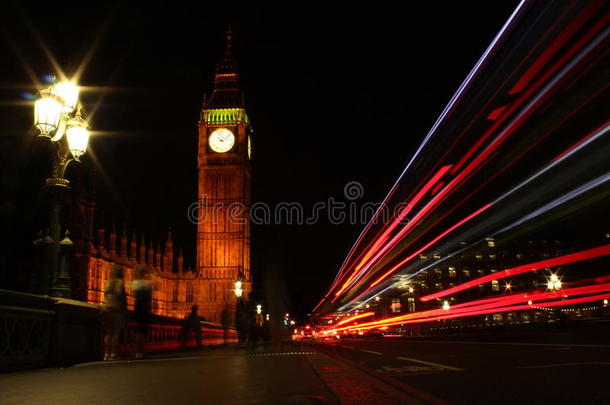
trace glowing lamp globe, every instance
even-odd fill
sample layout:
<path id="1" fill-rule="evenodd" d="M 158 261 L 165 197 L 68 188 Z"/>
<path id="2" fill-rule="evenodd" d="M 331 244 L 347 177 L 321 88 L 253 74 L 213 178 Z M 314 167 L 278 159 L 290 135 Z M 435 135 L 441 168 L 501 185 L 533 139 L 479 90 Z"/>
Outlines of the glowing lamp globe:
<path id="1" fill-rule="evenodd" d="M 52 89 L 52 93 L 56 95 L 62 99 L 64 103 L 64 110 L 67 112 L 72 112 L 76 108 L 79 94 L 79 89 L 77 85 L 72 82 L 66 81 L 54 85 Z"/>
<path id="2" fill-rule="evenodd" d="M 72 119 L 68 122 L 68 128 L 66 132 L 67 139 L 69 148 L 74 158 L 78 160 L 86 151 L 88 144 L 90 133 L 88 129 L 88 123 L 81 117 L 80 113 L 77 113 L 76 117 Z"/>
<path id="3" fill-rule="evenodd" d="M 40 98 L 35 103 L 34 124 L 40 132 L 39 136 L 44 136 L 49 137 L 52 132 L 57 130 L 62 112 L 62 105 L 49 91 L 41 92 Z"/>
<path id="4" fill-rule="evenodd" d="M 235 294 L 235 296 L 239 298 L 240 297 L 241 297 L 243 292 L 242 287 L 242 282 L 240 281 L 236 281 L 234 285 L 235 289 L 234 288 Z"/>

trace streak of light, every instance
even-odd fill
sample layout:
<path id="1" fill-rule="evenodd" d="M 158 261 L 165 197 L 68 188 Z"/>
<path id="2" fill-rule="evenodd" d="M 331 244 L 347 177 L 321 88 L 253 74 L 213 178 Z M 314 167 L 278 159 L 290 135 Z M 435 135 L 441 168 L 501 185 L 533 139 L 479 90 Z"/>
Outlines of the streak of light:
<path id="1" fill-rule="evenodd" d="M 336 324 L 336 326 L 339 326 L 353 321 L 359 319 L 372 316 L 376 313 L 373 312 L 366 312 L 368 313 L 359 314 L 348 318 L 341 321 Z"/>
<path id="2" fill-rule="evenodd" d="M 590 2 L 555 38 L 545 49 L 536 60 L 526 71 L 509 91 L 508 94 L 513 94 L 521 92 L 532 79 L 541 69 L 556 53 L 574 34 L 603 4 L 602 2 Z"/>
<path id="3" fill-rule="evenodd" d="M 505 119 L 525 103 L 512 122 L 508 123 L 486 148 L 477 155 L 441 192 L 438 197 L 444 194 L 448 194 L 468 179 L 474 172 L 478 171 L 487 159 L 494 154 L 496 149 L 535 111 L 539 109 L 549 96 L 557 91 L 556 85 L 573 73 L 575 68 L 585 60 L 589 53 L 607 37 L 608 29 L 602 31 L 600 35 L 594 38 L 604 27 L 608 19 L 607 14 L 601 20 L 592 25 L 584 35 L 576 40 L 563 55 L 559 56 L 555 62 L 544 72 L 540 76 L 533 85 L 529 86 L 524 94 L 520 95 L 518 101 L 512 104 L 510 110 L 502 114 Z M 607 180 L 602 176 L 584 185 L 540 208 L 522 221 L 531 219 L 583 193 Z M 441 200 L 431 202 L 415 216 L 419 220 L 423 220 L 429 210 L 433 209 Z M 400 239 L 395 236 L 383 249 L 387 250 L 396 245 Z M 372 260 L 366 270 L 385 252 L 379 252 Z M 460 164 L 465 163 L 467 159 L 462 158 L 458 164 L 454 166 L 453 171 L 457 171 Z M 577 151 L 574 149 L 554 162 L 555 163 Z M 409 225 L 399 232 L 404 235 L 408 231 Z M 497 121 L 492 129 L 500 128 Z M 492 134 L 489 129 L 484 137 Z M 482 145 L 483 141 L 479 139 L 478 144 Z M 474 154 L 472 147 L 469 154 Z M 516 222 L 512 227 L 520 225 Z M 531 100 L 526 99 L 533 95 Z M 417 221 L 413 218 L 412 223 Z M 586 142 L 579 146 L 584 146 Z M 538 93 L 534 94 L 539 89 Z"/>
<path id="4" fill-rule="evenodd" d="M 417 312 L 365 323 L 336 329 L 336 331 L 369 329 L 400 324 L 417 323 L 494 313 L 531 309 L 534 302 L 536 307 L 547 307 L 577 304 L 605 299 L 609 295 L 606 291 L 610 291 L 610 283 L 606 284 L 581 287 L 559 291 L 530 293 L 517 293 L 497 298 L 493 302 L 489 302 L 482 305 L 477 304 L 489 300 L 479 300 L 451 306 L 450 310 L 438 309 Z M 595 294 L 605 292 L 605 294 L 573 298 L 567 297 L 589 294 Z M 525 302 L 528 304 L 518 304 Z"/>
<path id="5" fill-rule="evenodd" d="M 487 204 L 482 207 L 465 218 L 461 220 L 440 234 L 435 238 L 421 248 L 393 267 L 387 272 L 370 285 L 370 289 L 371 288 L 380 283 L 384 279 L 418 255 L 424 251 L 454 230 L 478 215 L 484 211 L 491 206 L 491 204 Z"/>
<path id="6" fill-rule="evenodd" d="M 439 170 L 419 191 L 392 223 L 380 237 L 380 240 L 384 240 L 388 237 L 390 232 L 396 228 L 405 218 L 411 210 L 445 174 L 451 167 L 451 165 L 446 165 Z M 376 260 L 382 254 L 397 243 L 401 234 L 412 225 L 416 222 L 412 220 L 389 242 L 385 244 L 383 248 L 370 260 L 367 266 L 351 276 L 342 287 L 335 295 L 338 296 L 355 281 L 358 279 L 358 276 L 364 274 Z"/>
<path id="7" fill-rule="evenodd" d="M 510 196 L 563 161 L 569 158 L 606 134 L 610 129 L 610 122 L 606 122 L 605 124 L 599 127 L 580 141 L 571 147 L 556 158 L 549 164 L 527 179 L 492 202 L 491 204 L 497 204 Z M 607 177 L 603 177 L 588 183 L 587 187 L 582 186 L 570 193 L 570 198 L 574 198 L 607 180 Z M 537 214 L 541 214 L 568 200 L 562 198 L 556 200 L 554 204 L 552 203 L 547 204 L 546 209 L 539 209 Z M 431 264 L 425 268 L 418 270 L 418 272 L 411 275 L 411 277 L 422 271 L 437 265 L 441 262 L 447 260 L 447 258 L 458 254 L 465 249 L 455 252 L 440 260 Z M 498 232 L 496 232 L 491 236 L 496 236 L 505 231 L 518 225 L 515 223 Z M 535 217 L 530 214 L 529 220 Z M 357 298 L 361 297 L 365 293 L 361 293 Z M 390 288 L 389 286 L 384 291 Z M 345 306 L 340 309 L 345 309 Z"/>
<path id="8" fill-rule="evenodd" d="M 420 300 L 425 302 L 432 299 L 444 297 L 482 284 L 507 277 L 514 276 L 549 267 L 554 267 L 571 263 L 592 259 L 610 254 L 610 244 L 574 253 L 519 266 L 494 273 L 474 279 L 451 288 L 421 297 Z"/>
<path id="9" fill-rule="evenodd" d="M 558 163 L 564 159 L 564 158 L 573 154 L 573 152 L 580 150 L 583 147 L 587 145 L 594 140 L 605 134 L 610 128 L 610 121 L 607 121 L 581 139 L 553 159 L 552 164 Z"/>
<path id="10" fill-rule="evenodd" d="M 88 65 L 93 57 L 99 46 L 99 45 L 107 30 L 110 22 L 111 16 L 108 16 L 101 29 L 97 34 L 93 42 L 89 47 L 87 51 L 78 66 L 76 70 L 73 74 L 72 80 L 77 83 L 78 83 Z"/>
<path id="11" fill-rule="evenodd" d="M 335 278 L 335 282 L 340 276 L 352 257 L 355 250 L 378 216 L 396 190 L 405 175 L 444 120 L 453 110 L 456 105 L 486 62 L 499 43 L 504 40 L 511 27 L 519 18 L 526 8 L 526 0 L 521 0 L 512 13 L 475 64 L 469 73 L 453 95 L 407 164 L 377 210 L 373 218 L 360 234 L 343 262 L 339 271 Z M 330 290 L 312 311 L 315 312 L 330 294 Z"/>
<path id="12" fill-rule="evenodd" d="M 568 201 L 573 199 L 587 192 L 610 180 L 610 172 L 607 173 L 592 180 L 582 185 L 558 198 L 548 203 L 520 219 L 498 231 L 497 234 L 500 234 L 516 227 L 530 220 L 563 204 Z"/>
<path id="13" fill-rule="evenodd" d="M 584 44 L 600 30 L 604 27 L 607 22 L 608 16 L 605 16 L 602 20 L 597 23 L 581 38 L 575 43 L 528 88 L 500 117 L 478 140 L 452 169 L 452 173 L 456 173 L 476 151 L 493 133 L 504 121 L 504 119 L 514 112 L 548 79 L 556 72 L 559 71 L 539 93 L 522 110 L 518 117 L 512 121 L 510 125 L 501 132 L 482 153 L 490 151 L 497 147 L 514 131 L 515 125 L 519 126 L 526 118 L 534 112 L 534 106 L 541 103 L 548 95 L 550 91 L 564 76 L 569 71 L 582 61 L 586 55 L 602 41 L 607 36 L 603 34 L 593 41 L 576 57 L 570 60 Z M 478 159 L 474 158 L 473 163 Z M 566 64 L 563 68 L 559 67 Z"/>

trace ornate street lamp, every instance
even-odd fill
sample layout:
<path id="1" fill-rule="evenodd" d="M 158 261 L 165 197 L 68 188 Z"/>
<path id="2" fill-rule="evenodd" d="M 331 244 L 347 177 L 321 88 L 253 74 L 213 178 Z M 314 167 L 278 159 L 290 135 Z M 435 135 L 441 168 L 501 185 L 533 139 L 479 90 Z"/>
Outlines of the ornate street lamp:
<path id="1" fill-rule="evenodd" d="M 38 138 L 47 138 L 52 146 L 52 170 L 51 177 L 46 180 L 46 184 L 49 188 L 51 199 L 51 211 L 49 223 L 49 238 L 51 242 L 50 262 L 40 267 L 40 286 L 41 292 L 60 297 L 71 297 L 70 278 L 68 271 L 68 260 L 64 257 L 60 258 L 60 250 L 72 245 L 67 233 L 61 242 L 60 225 L 61 195 L 63 190 L 69 187 L 69 181 L 64 177 L 68 166 L 73 161 L 78 161 L 87 149 L 90 133 L 88 129 L 89 125 L 83 118 L 81 112 L 81 107 L 78 101 L 79 89 L 75 83 L 67 81 L 54 84 L 40 92 L 39 97 L 34 104 L 34 125 L 39 131 Z"/>

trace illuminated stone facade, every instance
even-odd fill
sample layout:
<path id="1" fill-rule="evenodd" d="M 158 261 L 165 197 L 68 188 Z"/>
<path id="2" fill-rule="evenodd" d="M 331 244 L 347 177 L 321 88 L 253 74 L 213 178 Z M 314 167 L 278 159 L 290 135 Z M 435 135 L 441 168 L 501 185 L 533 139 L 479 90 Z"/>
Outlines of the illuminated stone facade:
<path id="1" fill-rule="evenodd" d="M 105 229 L 98 229 L 96 242 L 91 244 L 88 266 L 87 289 L 87 302 L 95 304 L 102 304 L 104 299 L 103 291 L 112 267 L 115 263 L 123 265 L 126 289 L 128 296 L 128 308 L 133 310 L 134 300 L 130 286 L 133 275 L 133 270 L 136 264 L 147 264 L 151 272 L 151 279 L 153 283 L 153 291 L 152 312 L 158 315 L 180 318 L 184 318 L 190 311 L 192 305 L 197 304 L 201 289 L 201 281 L 194 272 L 184 269 L 182 253 L 180 251 L 174 259 L 174 249 L 170 232 L 163 250 L 159 245 L 156 249 L 146 244 L 142 239 L 139 244 L 133 235 L 129 241 L 125 232 L 120 235 L 113 233 L 105 235 Z"/>

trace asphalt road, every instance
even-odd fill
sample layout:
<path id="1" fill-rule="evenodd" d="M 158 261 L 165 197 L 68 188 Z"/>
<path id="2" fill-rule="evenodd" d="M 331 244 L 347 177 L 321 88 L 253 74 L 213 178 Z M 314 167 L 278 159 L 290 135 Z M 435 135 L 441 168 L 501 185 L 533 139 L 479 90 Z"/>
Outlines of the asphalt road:
<path id="1" fill-rule="evenodd" d="M 357 365 L 377 376 L 401 385 L 406 390 L 419 390 L 431 395 L 431 402 L 465 404 L 610 404 L 610 344 L 573 344 L 505 341 L 484 341 L 400 340 L 387 338 L 348 339 L 330 340 L 312 343 L 318 350 Z"/>

